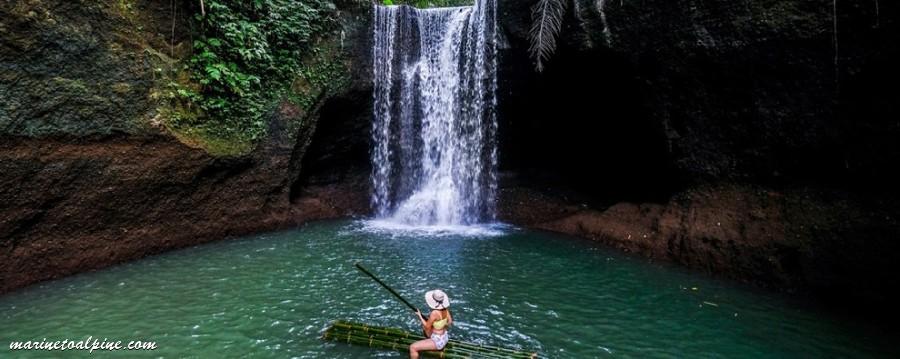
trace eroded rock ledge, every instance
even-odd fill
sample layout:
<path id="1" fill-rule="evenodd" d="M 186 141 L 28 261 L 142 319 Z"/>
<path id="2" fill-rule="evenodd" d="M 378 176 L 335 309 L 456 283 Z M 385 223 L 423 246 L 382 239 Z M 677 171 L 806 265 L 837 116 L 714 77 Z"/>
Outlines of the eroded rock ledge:
<path id="1" fill-rule="evenodd" d="M 664 203 L 616 203 L 605 208 L 592 208 L 577 201 L 525 186 L 507 186 L 503 191 L 501 207 L 502 217 L 509 222 L 533 228 L 569 234 L 590 239 L 655 260 L 677 263 L 715 275 L 752 283 L 766 287 L 819 296 L 821 300 L 850 305 L 845 310 L 877 312 L 879 316 L 897 312 L 892 304 L 895 298 L 888 288 L 896 288 L 899 283 L 894 273 L 899 269 L 891 254 L 900 249 L 900 224 L 895 216 L 894 202 L 887 198 L 873 202 L 854 195 L 822 189 L 773 189 L 750 185 L 723 184 L 696 187 L 677 194 Z"/>
<path id="2" fill-rule="evenodd" d="M 289 168 L 292 149 L 268 146 L 257 155 L 240 158 L 218 158 L 187 146 L 170 137 L 129 138 L 79 141 L 9 139 L 0 143 L 0 271 L 0 293 L 40 281 L 99 268 L 169 250 L 234 236 L 289 227 L 311 220 L 351 216 L 367 212 L 369 198 L 355 195 L 366 191 L 354 188 L 368 184 L 365 180 L 350 179 L 340 184 L 323 184 L 305 187 L 293 201 L 289 200 Z"/>

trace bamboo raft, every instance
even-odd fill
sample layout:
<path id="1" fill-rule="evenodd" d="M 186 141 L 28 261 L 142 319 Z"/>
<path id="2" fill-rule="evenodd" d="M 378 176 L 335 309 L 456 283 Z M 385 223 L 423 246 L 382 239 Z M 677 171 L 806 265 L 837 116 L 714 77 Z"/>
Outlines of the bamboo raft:
<path id="1" fill-rule="evenodd" d="M 373 326 L 357 323 L 337 321 L 323 333 L 323 339 L 332 341 L 402 352 L 408 352 L 410 344 L 423 338 L 422 334 L 417 334 L 399 329 Z M 454 359 L 461 358 L 499 358 L 532 359 L 538 358 L 538 354 L 529 352 L 450 340 L 442 351 L 425 351 L 419 353 L 425 357 L 430 357 Z"/>

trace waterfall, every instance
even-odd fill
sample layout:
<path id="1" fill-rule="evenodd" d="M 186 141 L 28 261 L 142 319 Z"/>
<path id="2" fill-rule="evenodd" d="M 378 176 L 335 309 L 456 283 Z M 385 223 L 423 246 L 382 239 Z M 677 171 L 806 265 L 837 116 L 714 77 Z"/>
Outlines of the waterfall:
<path id="1" fill-rule="evenodd" d="M 494 221 L 495 217 L 497 151 L 496 146 L 496 6 L 493 0 L 478 0 L 474 6 L 445 8 L 421 9 L 405 6 L 375 6 L 373 27 L 374 117 L 372 132 L 374 147 L 372 152 L 373 170 L 373 203 L 378 219 L 411 226 L 445 226 L 468 225 Z"/>

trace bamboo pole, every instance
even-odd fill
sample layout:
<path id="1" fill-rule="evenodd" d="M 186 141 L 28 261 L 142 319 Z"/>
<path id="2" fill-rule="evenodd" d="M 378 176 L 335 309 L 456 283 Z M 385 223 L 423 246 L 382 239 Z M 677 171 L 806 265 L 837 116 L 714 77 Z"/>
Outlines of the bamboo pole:
<path id="1" fill-rule="evenodd" d="M 419 310 L 393 289 L 365 268 L 358 262 L 354 264 L 358 269 L 371 278 L 377 283 L 387 290 L 407 306 L 414 312 L 416 312 Z"/>
<path id="2" fill-rule="evenodd" d="M 414 306 L 402 296 L 389 286 L 361 265 L 358 261 L 354 266 L 361 271 L 387 290 L 402 302 L 413 311 L 416 315 L 416 319 L 423 320 L 420 313 L 419 314 L 419 309 Z M 424 327 L 421 333 L 423 333 L 423 337 L 427 337 L 428 335 Z"/>

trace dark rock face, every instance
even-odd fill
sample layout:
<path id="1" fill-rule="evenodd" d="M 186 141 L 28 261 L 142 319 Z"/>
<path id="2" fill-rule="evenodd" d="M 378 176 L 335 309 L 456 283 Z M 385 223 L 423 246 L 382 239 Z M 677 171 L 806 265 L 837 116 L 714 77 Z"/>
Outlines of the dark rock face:
<path id="1" fill-rule="evenodd" d="M 501 1 L 501 17 L 510 48 L 503 57 L 507 100 L 503 107 L 507 132 L 515 133 L 506 163 L 531 162 L 531 153 L 516 159 L 515 142 L 538 142 L 557 159 L 557 152 L 584 153 L 581 147 L 593 147 L 593 156 L 603 156 L 603 152 L 618 152 L 618 157 L 633 157 L 619 163 L 604 156 L 589 166 L 563 165 L 572 177 L 586 177 L 629 176 L 644 185 L 637 174 L 675 175 L 679 182 L 730 180 L 779 184 L 790 183 L 817 183 L 831 186 L 886 185 L 897 181 L 890 164 L 900 160 L 900 145 L 894 140 L 900 133 L 897 91 L 888 90 L 900 79 L 896 64 L 900 58 L 897 4 L 880 4 L 878 14 L 874 3 L 838 2 L 836 14 L 830 1 L 773 0 L 760 2 L 651 0 L 639 2 L 581 1 L 569 10 L 559 49 L 543 75 L 529 75 L 526 57 L 529 5 L 516 1 Z M 527 113 L 543 114 L 540 119 L 527 119 Z M 629 163 L 644 162 L 643 170 Z M 834 15 L 838 30 L 835 42 Z M 597 5 L 603 3 L 603 18 Z"/>
<path id="2" fill-rule="evenodd" d="M 349 182 L 343 186 L 322 186 L 307 188 L 304 196 L 297 198 L 293 207 L 287 199 L 287 176 L 291 147 L 269 144 L 253 156 L 241 158 L 215 158 L 200 150 L 192 149 L 168 137 L 137 139 L 132 137 L 79 143 L 48 140 L 5 140 L 0 147 L 0 239 L 0 293 L 38 281 L 93 269 L 163 251 L 231 236 L 299 224 L 306 220 L 344 216 L 367 211 L 367 198 Z"/>
<path id="3" fill-rule="evenodd" d="M 370 150 L 372 146 L 371 128 L 372 110 L 372 96 L 370 91 L 356 91 L 328 100 L 321 109 L 321 117 L 311 141 L 309 149 L 303 158 L 303 173 L 295 185 L 300 188 L 312 184 L 340 183 L 349 178 L 365 177 L 368 182 L 371 169 Z"/>
<path id="4" fill-rule="evenodd" d="M 691 188 L 675 195 L 664 204 L 620 202 L 602 210 L 595 209 L 540 191 L 517 186 L 506 186 L 502 196 L 501 212 L 506 220 L 531 227 L 572 234 L 600 241 L 621 249 L 655 259 L 673 262 L 719 275 L 770 287 L 791 290 L 811 289 L 841 299 L 853 298 L 879 304 L 879 309 L 895 313 L 885 289 L 899 284 L 894 274 L 898 268 L 891 255 L 899 248 L 893 240 L 900 234 L 895 201 L 886 199 L 871 203 L 864 197 L 843 192 L 799 188 L 778 190 L 759 186 L 721 184 Z"/>
<path id="5" fill-rule="evenodd" d="M 772 287 L 809 290 L 826 298 L 893 312 L 896 264 L 900 231 L 894 185 L 899 179 L 893 167 L 900 162 L 900 114 L 897 107 L 900 92 L 890 89 L 900 78 L 896 64 L 900 62 L 900 5 L 874 2 L 843 2 L 821 1 L 772 0 L 760 2 L 655 0 L 634 2 L 576 0 L 567 15 L 559 49 L 542 74 L 534 74 L 526 53 L 530 15 L 527 2 L 501 1 L 500 16 L 508 45 L 501 59 L 501 127 L 503 166 L 517 178 L 505 187 L 502 211 L 508 221 L 592 238 L 629 251 Z"/>
<path id="6" fill-rule="evenodd" d="M 339 11 L 341 24 L 340 45 L 352 65 L 348 67 L 350 71 L 350 84 L 348 89 L 334 96 L 324 98 L 318 108 L 318 116 L 302 156 L 295 156 L 293 162 L 298 170 L 296 177 L 292 179 L 290 197 L 292 201 L 304 195 L 306 186 L 341 186 L 346 183 L 353 183 L 355 187 L 368 196 L 369 152 L 371 145 L 370 131 L 372 120 L 372 55 L 371 8 L 350 0 L 336 2 L 340 9 L 352 9 L 352 11 Z"/>

